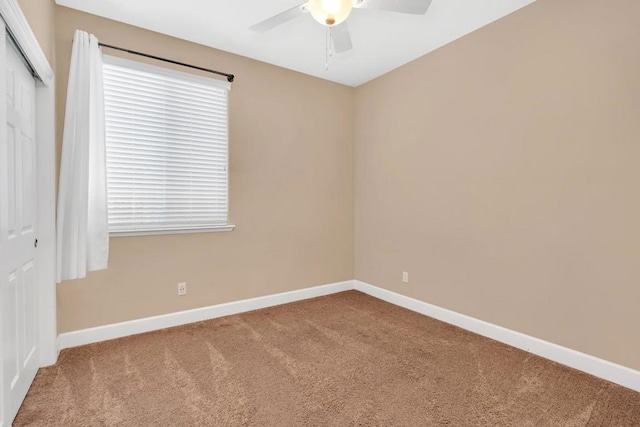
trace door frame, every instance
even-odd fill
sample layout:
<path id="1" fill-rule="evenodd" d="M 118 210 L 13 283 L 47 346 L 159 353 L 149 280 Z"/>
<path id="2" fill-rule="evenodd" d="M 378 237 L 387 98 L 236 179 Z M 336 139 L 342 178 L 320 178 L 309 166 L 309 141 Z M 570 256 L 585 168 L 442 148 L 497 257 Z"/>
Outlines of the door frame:
<path id="1" fill-rule="evenodd" d="M 36 75 L 36 137 L 37 186 L 38 270 L 38 327 L 39 367 L 49 366 L 56 363 L 59 351 L 57 347 L 57 319 L 55 270 L 56 266 L 56 227 L 55 223 L 56 207 L 56 168 L 55 87 L 54 72 L 37 40 L 16 0 L 0 0 L 0 16 L 4 22 L 6 28 L 0 28 L 4 34 L 4 29 L 11 34 L 17 45 Z M 3 69 L 0 74 L 5 74 Z"/>

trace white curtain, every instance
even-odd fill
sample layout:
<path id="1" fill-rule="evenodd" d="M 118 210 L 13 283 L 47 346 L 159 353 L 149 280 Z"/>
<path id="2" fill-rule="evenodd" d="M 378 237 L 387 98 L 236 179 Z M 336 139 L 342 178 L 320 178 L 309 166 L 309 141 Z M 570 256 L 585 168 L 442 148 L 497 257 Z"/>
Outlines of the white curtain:
<path id="1" fill-rule="evenodd" d="M 57 282 L 86 277 L 87 271 L 101 270 L 107 267 L 109 247 L 106 189 L 106 172 L 104 100 L 102 69 L 102 56 L 96 37 L 77 29 L 74 36 L 69 76 L 65 116 L 62 153 L 59 182 L 57 214 Z"/>

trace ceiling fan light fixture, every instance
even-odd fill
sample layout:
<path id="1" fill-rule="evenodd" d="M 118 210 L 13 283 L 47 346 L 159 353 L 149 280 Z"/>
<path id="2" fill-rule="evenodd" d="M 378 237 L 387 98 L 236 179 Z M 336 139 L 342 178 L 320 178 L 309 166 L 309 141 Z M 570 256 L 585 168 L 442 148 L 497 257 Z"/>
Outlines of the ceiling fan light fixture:
<path id="1" fill-rule="evenodd" d="M 329 27 L 340 24 L 346 20 L 350 13 L 353 7 L 353 0 L 309 0 L 308 6 L 309 11 L 315 20 L 321 24 Z"/>

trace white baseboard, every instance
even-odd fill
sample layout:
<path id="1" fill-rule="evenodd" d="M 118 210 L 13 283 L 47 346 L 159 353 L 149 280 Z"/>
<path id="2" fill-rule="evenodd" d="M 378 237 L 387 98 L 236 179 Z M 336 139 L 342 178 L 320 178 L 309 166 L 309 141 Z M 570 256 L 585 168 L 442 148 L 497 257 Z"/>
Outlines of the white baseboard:
<path id="1" fill-rule="evenodd" d="M 340 292 L 353 289 L 353 280 L 341 282 L 260 297 L 189 310 L 102 326 L 96 327 L 60 334 L 58 338 L 58 346 L 59 350 L 123 337 L 191 323 L 245 312 Z"/>
<path id="2" fill-rule="evenodd" d="M 354 284 L 355 289 L 377 298 L 439 320 L 531 353 L 609 381 L 640 392 L 640 372 L 624 366 L 620 365 L 521 333 L 455 312 L 412 298 L 362 282 L 355 279 Z"/>
<path id="3" fill-rule="evenodd" d="M 640 392 L 640 372 L 602 359 L 468 316 L 390 291 L 356 280 L 342 282 L 206 307 L 81 330 L 61 334 L 58 338 L 58 349 L 63 349 L 132 335 L 245 312 L 278 305 L 355 289 L 379 299 L 408 309 L 548 359 Z"/>

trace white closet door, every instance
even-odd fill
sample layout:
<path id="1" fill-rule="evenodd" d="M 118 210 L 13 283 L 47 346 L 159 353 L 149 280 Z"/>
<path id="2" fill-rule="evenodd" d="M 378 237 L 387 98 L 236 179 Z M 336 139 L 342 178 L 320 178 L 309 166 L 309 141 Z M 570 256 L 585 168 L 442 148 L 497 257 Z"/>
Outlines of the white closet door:
<path id="1" fill-rule="evenodd" d="M 5 36 L 0 51 L 1 77 L 0 94 L 6 98 L 4 108 L 0 110 L 0 114 L 3 136 L 0 141 L 0 334 L 2 341 L 2 352 L 0 425 L 10 426 L 33 380 L 38 368 L 37 304 L 36 229 L 37 195 L 35 129 L 35 81 L 13 44 Z M 4 36 L 4 28 L 0 28 Z"/>

